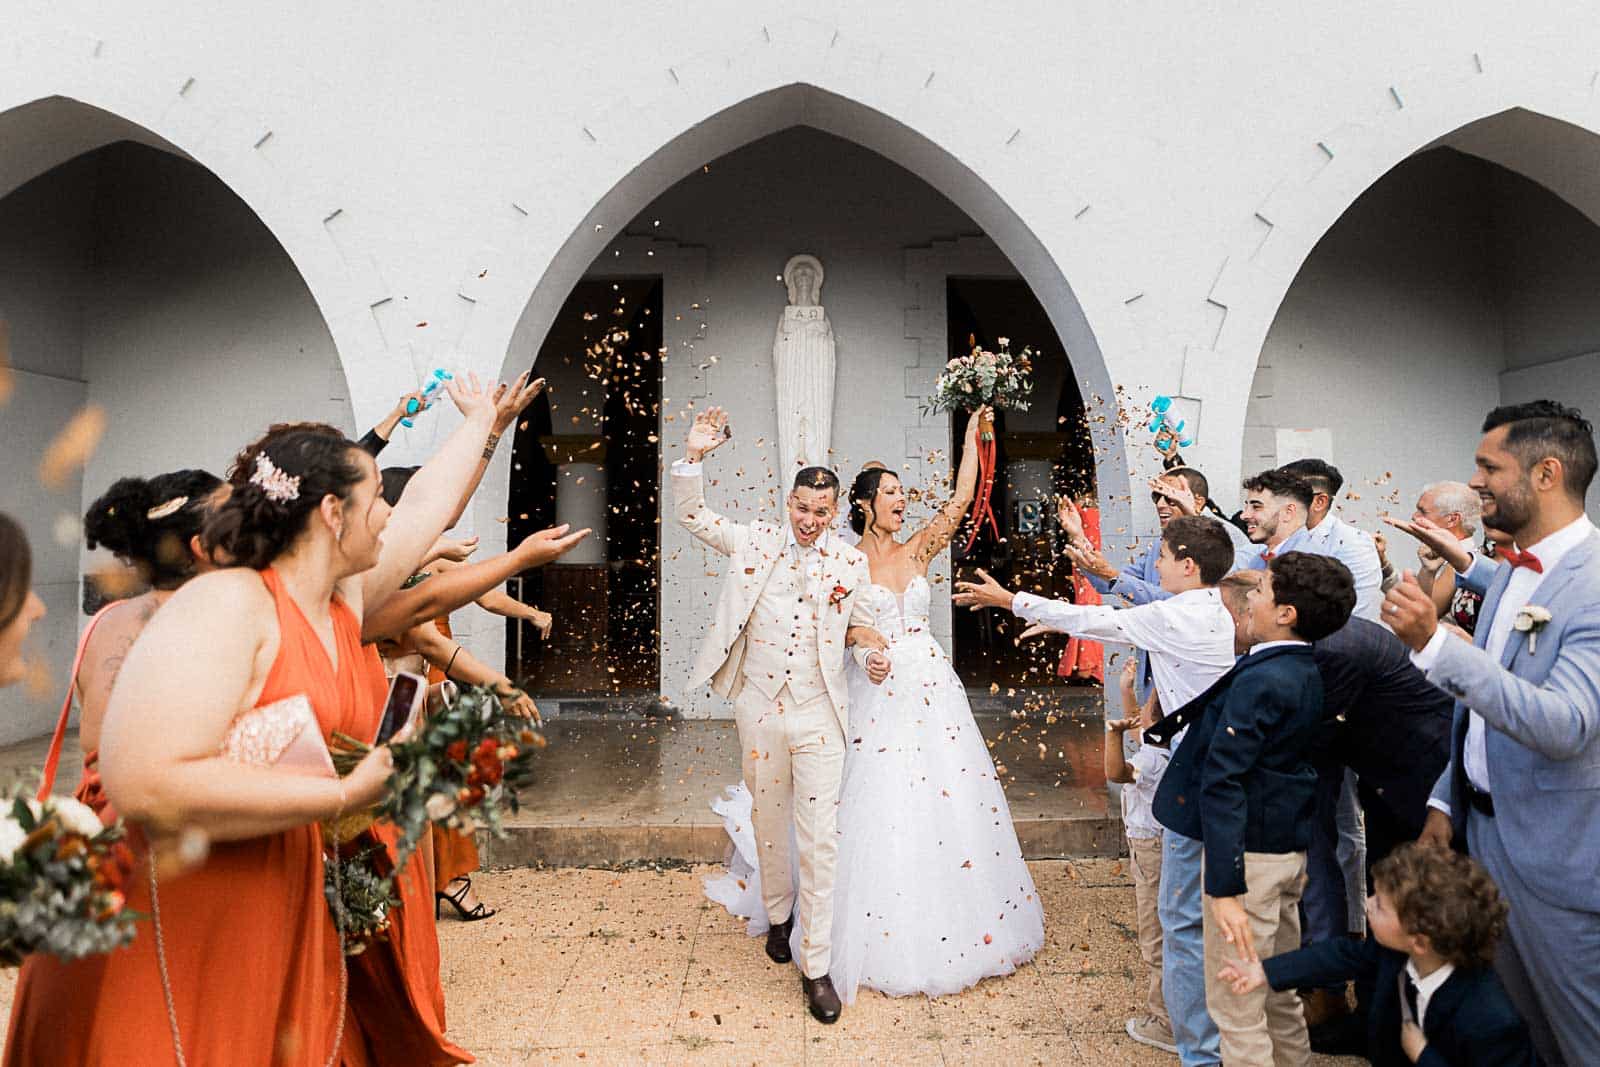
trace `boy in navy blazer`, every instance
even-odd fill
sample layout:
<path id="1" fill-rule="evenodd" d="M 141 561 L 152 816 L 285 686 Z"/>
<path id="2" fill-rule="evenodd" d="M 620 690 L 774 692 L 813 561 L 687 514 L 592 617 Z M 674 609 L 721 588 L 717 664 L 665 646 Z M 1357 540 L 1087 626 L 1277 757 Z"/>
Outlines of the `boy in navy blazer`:
<path id="1" fill-rule="evenodd" d="M 1310 645 L 1346 624 L 1356 601 L 1349 569 L 1333 558 L 1292 551 L 1271 560 L 1258 586 L 1247 595 L 1250 652 L 1205 693 L 1146 733 L 1158 740 L 1192 726 L 1174 754 L 1155 798 L 1154 814 L 1166 828 L 1204 842 L 1204 930 L 1207 1006 L 1220 1031 L 1224 1063 L 1304 1064 L 1310 1054 L 1302 1006 L 1294 991 L 1231 996 L 1216 977 L 1229 955 L 1254 961 L 1258 944 L 1270 955 L 1300 947 L 1298 906 L 1303 888 L 1317 777 L 1310 755 L 1323 718 L 1323 687 Z"/>
<path id="2" fill-rule="evenodd" d="M 1506 927 L 1507 906 L 1483 867 L 1461 853 L 1409 842 L 1373 868 L 1374 893 L 1366 901 L 1370 938 L 1364 942 L 1339 938 L 1257 962 L 1233 961 L 1218 973 L 1236 995 L 1246 995 L 1264 985 L 1276 990 L 1354 979 L 1376 982 L 1368 1024 L 1368 1057 L 1380 1067 L 1413 1063 L 1430 1067 L 1530 1067 L 1537 1062 L 1525 1024 L 1515 1010 L 1491 967 L 1496 943 Z"/>

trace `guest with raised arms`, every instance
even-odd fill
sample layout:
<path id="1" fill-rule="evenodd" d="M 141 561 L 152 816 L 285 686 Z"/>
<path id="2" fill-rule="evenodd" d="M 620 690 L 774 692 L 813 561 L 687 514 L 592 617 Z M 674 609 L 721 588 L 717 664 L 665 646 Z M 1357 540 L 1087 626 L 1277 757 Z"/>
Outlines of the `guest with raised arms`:
<path id="1" fill-rule="evenodd" d="M 137 862 L 129 906 L 152 916 L 151 934 L 111 957 L 77 992 L 94 1003 L 90 1026 L 63 1041 L 47 1003 L 18 1003 L 7 1048 L 11 1062 L 171 1062 L 175 1055 L 197 1062 L 318 1063 L 385 1055 L 383 1041 L 368 1044 L 373 1025 L 389 1027 L 388 1048 L 403 1042 L 402 1062 L 461 1063 L 471 1058 L 443 1040 L 441 1013 L 398 997 L 393 983 L 373 995 L 389 1002 L 346 1025 L 341 953 L 324 894 L 318 821 L 372 805 L 383 793 L 389 770 L 387 748 L 379 746 L 346 778 L 276 764 L 339 732 L 373 737 L 387 689 L 375 653 L 361 647 L 360 611 L 391 596 L 449 520 L 494 419 L 494 399 L 473 381 L 450 386 L 465 419 L 418 478 L 393 520 L 380 496 L 376 464 L 352 442 L 326 432 L 289 429 L 244 450 L 245 463 L 229 473 L 231 492 L 208 522 L 204 539 L 238 565 L 190 580 L 150 622 L 123 666 L 106 713 L 101 748 L 107 798 L 129 821 Z M 395 949 L 401 990 L 439 988 L 431 916 L 423 903 L 424 937 L 407 937 Z M 236 724 L 254 741 L 292 737 L 291 745 L 245 744 Z"/>

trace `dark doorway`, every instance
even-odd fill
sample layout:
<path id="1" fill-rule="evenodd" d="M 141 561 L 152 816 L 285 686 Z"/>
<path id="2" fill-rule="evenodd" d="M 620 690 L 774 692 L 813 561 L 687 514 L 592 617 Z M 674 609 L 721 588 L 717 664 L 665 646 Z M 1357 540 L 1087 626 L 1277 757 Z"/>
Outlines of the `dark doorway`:
<path id="1" fill-rule="evenodd" d="M 511 541 L 577 516 L 560 515 L 557 503 L 563 493 L 576 493 L 598 465 L 605 479 L 602 550 L 525 573 L 511 588 L 524 600 L 554 615 L 554 630 L 546 643 L 528 623 L 508 623 L 507 671 L 537 696 L 653 697 L 658 691 L 659 662 L 657 628 L 659 598 L 658 519 L 662 285 L 660 277 L 583 280 L 574 289 L 546 337 L 534 367 L 550 384 L 515 433 L 508 522 Z"/>
<path id="2" fill-rule="evenodd" d="M 1011 588 L 1071 599 L 1071 565 L 1053 551 L 1058 528 L 1054 498 L 1065 492 L 1077 498 L 1094 492 L 1094 454 L 1080 390 L 1067 355 L 1042 306 L 1022 279 L 951 278 L 947 282 L 948 355 L 965 355 L 975 343 L 995 351 L 1000 337 L 1008 337 L 1013 354 L 1032 347 L 1034 388 L 1027 412 L 998 412 L 996 424 L 997 451 L 993 506 L 1000 533 L 998 542 L 987 526 L 969 553 L 961 554 L 971 528 L 964 525 L 954 544 L 955 579 L 969 578 L 980 567 Z M 1032 640 L 1019 647 L 1014 639 L 1025 627 L 1008 614 L 994 611 L 974 612 L 957 609 L 952 616 L 955 669 L 970 689 L 1033 688 L 1066 684 L 1056 672 L 1062 649 L 1060 640 Z M 965 415 L 952 418 L 952 464 L 960 464 Z"/>

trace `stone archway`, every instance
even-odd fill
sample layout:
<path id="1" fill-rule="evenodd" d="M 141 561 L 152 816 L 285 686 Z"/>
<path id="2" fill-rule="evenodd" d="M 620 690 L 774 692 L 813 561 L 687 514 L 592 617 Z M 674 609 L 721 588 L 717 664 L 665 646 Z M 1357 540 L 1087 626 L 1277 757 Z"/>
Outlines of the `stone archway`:
<path id="1" fill-rule="evenodd" d="M 1313 249 L 1363 193 L 1404 160 L 1433 147 L 1449 147 L 1499 164 L 1538 182 L 1593 220 L 1600 209 L 1600 184 L 1593 177 L 1600 149 L 1600 124 L 1595 115 L 1589 80 L 1486 66 L 1474 56 L 1464 68 L 1391 88 L 1381 111 L 1349 120 L 1313 139 L 1283 173 L 1228 247 L 1203 298 L 1218 315 L 1214 333 L 1192 339 L 1183 356 L 1182 393 L 1204 400 L 1206 433 L 1193 458 L 1211 474 L 1215 485 L 1235 485 L 1243 472 L 1247 416 L 1263 345 L 1284 300 Z"/>
<path id="2" fill-rule="evenodd" d="M 9 270 L 0 273 L 0 309 L 9 337 L 4 437 L 9 461 L 0 480 L 0 497 L 26 527 L 35 550 L 35 584 L 50 608 L 37 637 L 57 679 L 70 662 L 81 611 L 80 578 L 88 561 L 74 525 L 87 504 L 118 478 L 197 466 L 220 472 L 241 443 L 271 420 L 319 418 L 353 430 L 343 369 L 328 324 L 299 265 L 258 213 L 221 178 L 168 137 L 125 117 L 59 95 L 0 112 L 0 241 Z M 46 485 L 37 478 L 39 456 L 71 417 L 88 404 L 105 413 L 105 432 L 80 469 Z M 45 706 L 14 690 L 3 697 L 8 742 L 47 728 Z"/>
<path id="3" fill-rule="evenodd" d="M 1084 396 L 1109 401 L 1115 395 L 1102 351 L 1075 294 L 1057 264 L 1016 213 L 987 184 L 951 154 L 908 127 L 871 108 L 810 85 L 790 85 L 758 95 L 717 114 L 673 138 L 616 184 L 567 238 L 535 286 L 515 331 L 522 340 L 502 371 L 505 376 L 525 367 L 532 356 L 526 339 L 541 339 L 579 278 L 608 267 L 618 232 L 688 173 L 767 136 L 795 128 L 810 128 L 870 150 L 920 179 L 980 226 L 996 259 L 1018 273 L 1037 297 L 1070 359 Z M 668 292 L 667 348 L 674 361 L 668 365 L 665 392 L 677 404 L 707 394 L 704 360 L 678 358 L 715 317 Z M 1100 486 L 1110 529 L 1130 529 L 1124 447 L 1116 417 L 1092 421 Z M 905 371 L 908 390 L 914 379 L 925 396 L 947 356 L 942 328 L 934 343 L 913 347 L 912 366 Z M 929 423 L 928 440 L 942 440 L 947 431 L 943 416 Z M 663 676 L 683 673 L 676 667 L 668 658 L 663 660 Z M 663 556 L 676 554 L 664 531 Z M 908 316 L 908 338 L 917 335 Z"/>
<path id="4" fill-rule="evenodd" d="M 1525 110 L 1512 109 L 1451 132 L 1404 159 L 1360 195 L 1318 241 L 1283 298 L 1264 341 L 1252 386 L 1243 444 L 1246 470 L 1275 464 L 1294 429 L 1318 428 L 1316 449 L 1340 466 L 1352 491 L 1341 504 L 1347 518 L 1373 527 L 1382 511 L 1407 511 L 1424 484 L 1466 479 L 1482 413 L 1499 404 L 1550 395 L 1591 412 L 1600 404 L 1600 317 L 1591 297 L 1600 280 L 1600 184 L 1582 170 L 1600 156 L 1600 136 Z"/>

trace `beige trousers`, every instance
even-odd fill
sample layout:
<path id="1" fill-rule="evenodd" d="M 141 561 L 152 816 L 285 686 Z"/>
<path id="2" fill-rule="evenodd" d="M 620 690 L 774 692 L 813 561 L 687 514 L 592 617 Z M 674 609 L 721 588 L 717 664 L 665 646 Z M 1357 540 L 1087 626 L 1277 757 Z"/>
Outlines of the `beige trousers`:
<path id="1" fill-rule="evenodd" d="M 787 921 L 796 911 L 795 873 L 791 867 L 790 835 L 792 826 L 798 867 L 798 917 L 803 933 L 798 964 L 810 979 L 826 975 L 830 967 L 834 885 L 838 847 L 837 812 L 844 760 L 844 736 L 830 698 L 825 695 L 801 703 L 785 688 L 772 700 L 747 683 L 735 699 L 735 715 L 741 744 L 743 776 L 753 800 L 752 816 L 764 904 L 771 923 Z"/>
<path id="2" fill-rule="evenodd" d="M 1239 997 L 1216 976 L 1225 964 L 1239 955 L 1222 937 L 1208 900 L 1204 912 L 1204 956 L 1206 972 L 1207 1007 L 1220 1032 L 1222 1057 L 1225 1067 L 1307 1067 L 1311 1051 L 1301 1003 L 1295 989 L 1274 992 L 1265 986 Z M 1306 853 L 1271 854 L 1246 852 L 1245 857 L 1246 892 L 1242 901 L 1249 917 L 1256 955 L 1263 959 L 1299 949 L 1301 936 L 1298 906 L 1305 885 Z"/>
<path id="3" fill-rule="evenodd" d="M 1130 872 L 1134 883 L 1138 938 L 1141 955 L 1149 973 L 1146 1006 L 1146 1013 L 1170 1026 L 1162 985 L 1163 951 L 1162 931 L 1158 913 L 1160 877 L 1163 841 L 1162 837 L 1140 838 L 1129 837 L 1130 857 Z"/>

